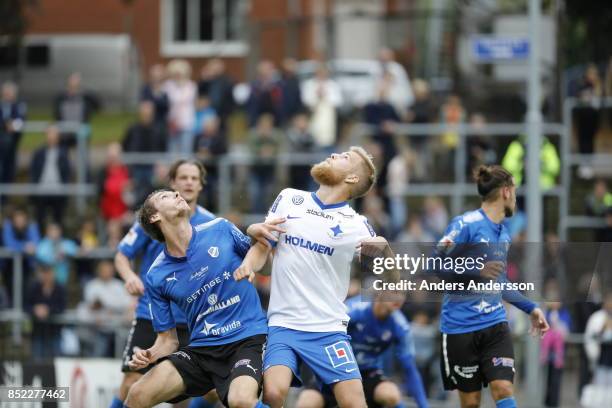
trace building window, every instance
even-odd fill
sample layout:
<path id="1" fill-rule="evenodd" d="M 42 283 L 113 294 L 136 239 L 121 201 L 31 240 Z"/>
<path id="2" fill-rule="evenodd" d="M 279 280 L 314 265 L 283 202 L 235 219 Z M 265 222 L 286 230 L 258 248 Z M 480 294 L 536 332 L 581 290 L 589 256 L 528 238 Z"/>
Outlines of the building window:
<path id="1" fill-rule="evenodd" d="M 162 38 L 161 47 L 162 55 L 170 57 L 177 56 L 202 56 L 217 55 L 238 56 L 245 55 L 247 51 L 246 36 L 246 21 L 248 0 L 162 0 L 161 5 L 161 14 Z"/>

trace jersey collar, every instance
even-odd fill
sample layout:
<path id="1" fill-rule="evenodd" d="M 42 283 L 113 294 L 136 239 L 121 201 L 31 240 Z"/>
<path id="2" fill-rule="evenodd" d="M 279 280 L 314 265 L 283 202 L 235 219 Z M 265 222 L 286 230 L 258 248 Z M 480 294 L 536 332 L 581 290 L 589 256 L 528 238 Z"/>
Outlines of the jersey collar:
<path id="1" fill-rule="evenodd" d="M 347 201 L 339 202 L 341 203 L 327 204 L 323 203 L 316 194 L 315 192 L 311 192 L 311 194 L 312 198 L 319 207 L 323 210 L 345 207 L 348 203 Z"/>
<path id="2" fill-rule="evenodd" d="M 483 215 L 484 218 L 487 222 L 495 231 L 499 233 L 500 230 L 502 229 L 503 223 L 496 223 L 491 220 L 486 213 L 482 208 L 479 208 L 479 212 Z"/>
<path id="3" fill-rule="evenodd" d="M 191 226 L 192 230 L 192 236 L 189 243 L 188 247 L 186 251 L 186 256 L 184 257 L 175 257 L 171 255 L 168 253 L 166 245 L 164 245 L 164 253 L 166 257 L 170 260 L 174 262 L 185 262 L 190 255 L 192 251 L 193 245 L 196 235 L 197 231 L 193 225 Z"/>

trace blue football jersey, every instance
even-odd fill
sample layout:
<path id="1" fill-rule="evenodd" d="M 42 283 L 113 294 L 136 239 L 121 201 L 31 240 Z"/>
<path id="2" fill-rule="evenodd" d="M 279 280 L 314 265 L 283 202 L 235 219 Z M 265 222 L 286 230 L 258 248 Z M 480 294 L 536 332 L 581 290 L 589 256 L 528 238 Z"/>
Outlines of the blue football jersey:
<path id="1" fill-rule="evenodd" d="M 380 320 L 375 317 L 372 308 L 373 302 L 362 302 L 360 297 L 356 296 L 347 300 L 348 314 L 350 318 L 347 332 L 351 337 L 351 344 L 360 370 L 383 369 L 382 355 L 390 346 L 394 345 L 396 354 L 403 366 L 413 364 L 414 346 L 411 335 L 409 323 L 400 310 L 394 311 L 386 320 Z"/>
<path id="2" fill-rule="evenodd" d="M 163 250 L 164 245 L 148 236 L 137 221 L 132 226 L 129 231 L 119 244 L 117 250 L 126 256 L 129 260 L 134 260 L 137 256 L 141 255 L 140 266 L 140 276 L 144 284 L 146 284 L 144 277 L 154 261 Z M 191 225 L 198 225 L 215 219 L 215 215 L 200 206 L 197 206 L 196 210 L 190 220 Z M 137 318 L 150 320 L 150 315 L 148 307 L 149 302 L 145 294 L 139 298 L 135 313 Z M 186 318 L 180 309 L 174 304 L 172 310 L 175 320 L 177 324 L 186 324 Z"/>
<path id="3" fill-rule="evenodd" d="M 165 248 L 152 265 L 146 276 L 146 291 L 150 302 L 149 306 L 153 326 L 156 332 L 166 331 L 176 326 L 171 311 L 171 303 L 174 302 L 185 313 L 190 334 L 190 346 L 205 346 L 231 343 L 254 335 L 267 333 L 267 324 L 256 289 L 248 280 L 234 281 L 233 271 L 239 266 L 250 247 L 250 239 L 228 221 L 222 218 L 218 218 L 210 222 L 193 227 L 193 234 L 187 250 L 186 257 L 177 258 L 168 254 Z"/>
<path id="4" fill-rule="evenodd" d="M 441 314 L 440 328 L 443 333 L 452 334 L 474 332 L 507 320 L 502 300 L 508 301 L 527 313 L 531 312 L 536 306 L 518 291 L 490 291 L 482 292 L 466 290 L 460 291 L 447 291 L 444 295 Z M 483 258 L 485 263 L 491 261 L 500 261 L 506 264 L 508 250 L 511 242 L 511 238 L 505 226 L 492 222 L 481 208 L 454 218 L 447 228 L 443 237 L 440 241 L 439 248 L 443 248 L 444 256 L 459 257 Z M 505 283 L 507 279 L 505 271 L 496 281 Z"/>

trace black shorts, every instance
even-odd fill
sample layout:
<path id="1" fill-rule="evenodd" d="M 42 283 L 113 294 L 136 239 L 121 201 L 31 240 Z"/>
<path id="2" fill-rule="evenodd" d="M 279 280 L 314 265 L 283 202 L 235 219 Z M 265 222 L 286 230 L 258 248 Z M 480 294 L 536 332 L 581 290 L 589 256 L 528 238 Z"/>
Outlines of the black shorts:
<path id="1" fill-rule="evenodd" d="M 367 404 L 367 407 L 372 408 L 382 408 L 383 406 L 376 403 L 374 399 L 374 392 L 376 388 L 381 382 L 390 380 L 384 375 L 383 370 L 376 369 L 370 370 L 362 370 L 361 373 L 364 391 Z"/>
<path id="2" fill-rule="evenodd" d="M 364 392 L 367 404 L 367 407 L 382 408 L 382 406 L 376 403 L 374 399 L 374 391 L 379 384 L 384 381 L 390 381 L 384 374 L 382 370 L 376 369 L 372 369 L 368 370 L 360 370 Z M 324 408 L 333 408 L 338 407 L 332 388 L 328 385 L 323 385 L 319 383 L 308 367 L 305 371 L 306 364 L 302 366 L 302 378 L 306 388 L 320 392 L 324 400 Z M 304 376 L 306 373 L 306 380 Z"/>
<path id="3" fill-rule="evenodd" d="M 135 348 L 146 349 L 150 348 L 155 342 L 157 335 L 153 328 L 151 320 L 138 318 L 133 320 L 131 329 L 128 336 L 126 346 L 123 353 L 122 362 L 122 372 L 133 372 L 128 365 L 135 351 Z M 179 342 L 179 347 L 188 345 L 189 343 L 190 336 L 186 325 L 177 325 L 176 329 Z M 145 374 L 154 366 L 152 365 L 136 371 L 141 374 Z"/>
<path id="4" fill-rule="evenodd" d="M 513 382 L 515 370 L 514 365 L 514 355 L 511 334 L 507 322 L 502 322 L 487 328 L 473 332 L 458 334 L 443 334 L 441 348 L 441 369 L 445 390 L 457 389 L 464 392 L 480 391 L 482 387 L 495 380 L 507 380 Z"/>
<path id="5" fill-rule="evenodd" d="M 261 392 L 262 374 L 262 357 L 267 336 L 263 334 L 253 336 L 236 342 L 217 346 L 194 347 L 190 346 L 183 346 L 177 351 L 159 360 L 160 362 L 166 359 L 173 363 L 182 378 L 185 385 L 185 394 L 168 402 L 176 402 L 191 397 L 203 396 L 216 387 L 217 394 L 225 406 L 229 406 L 227 399 L 231 382 L 237 377 L 246 375 L 255 379 L 259 385 Z"/>

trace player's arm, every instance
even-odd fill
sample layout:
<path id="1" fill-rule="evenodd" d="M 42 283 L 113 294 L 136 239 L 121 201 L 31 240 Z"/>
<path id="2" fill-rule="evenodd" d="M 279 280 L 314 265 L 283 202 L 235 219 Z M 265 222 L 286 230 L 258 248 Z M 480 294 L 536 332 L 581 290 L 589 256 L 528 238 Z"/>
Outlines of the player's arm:
<path id="1" fill-rule="evenodd" d="M 265 222 L 252 224 L 247 228 L 247 234 L 259 243 L 271 248 L 276 246 L 280 234 L 286 232 L 284 229 L 278 226 L 287 220 L 283 217 L 276 217 L 265 220 Z"/>
<path id="2" fill-rule="evenodd" d="M 121 252 L 117 252 L 114 258 L 114 264 L 117 271 L 122 280 L 125 282 L 125 287 L 129 294 L 135 296 L 140 296 L 144 294 L 144 286 L 142 281 L 138 275 L 133 271 L 131 263 L 128 257 Z"/>
<path id="3" fill-rule="evenodd" d="M 253 282 L 256 273 L 260 271 L 265 265 L 272 248 L 257 241 L 248 251 L 241 264 L 234 272 L 234 279 L 237 281 L 247 278 L 249 282 Z"/>
<path id="4" fill-rule="evenodd" d="M 179 343 L 175 327 L 170 330 L 158 333 L 154 345 L 148 349 L 142 350 L 142 349 L 133 354 L 132 360 L 128 364 L 132 370 L 139 370 L 174 352 L 178 349 Z"/>
<path id="5" fill-rule="evenodd" d="M 395 314 L 393 318 L 400 321 L 396 323 L 395 333 L 396 333 L 395 349 L 396 355 L 402 366 L 404 374 L 404 388 L 406 392 L 414 398 L 419 408 L 428 408 L 428 402 L 424 386 L 414 358 L 414 344 L 410 332 L 409 325 L 404 316 Z"/>
<path id="6" fill-rule="evenodd" d="M 531 326 L 529 332 L 535 336 L 542 336 L 545 332 L 549 330 L 549 325 L 546 319 L 544 312 L 540 309 L 536 303 L 532 301 L 519 291 L 517 290 L 504 290 L 502 293 L 502 299 L 511 304 L 530 316 Z M 501 282 L 508 282 L 507 277 L 504 276 L 501 280 Z"/>

